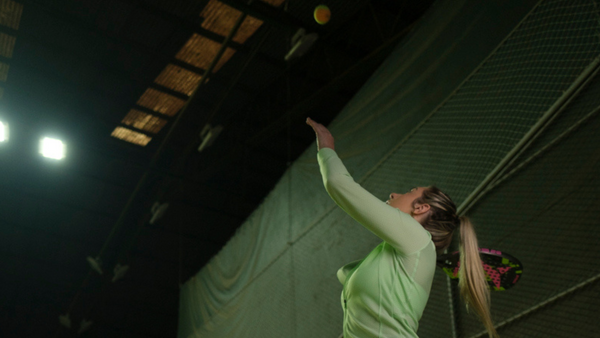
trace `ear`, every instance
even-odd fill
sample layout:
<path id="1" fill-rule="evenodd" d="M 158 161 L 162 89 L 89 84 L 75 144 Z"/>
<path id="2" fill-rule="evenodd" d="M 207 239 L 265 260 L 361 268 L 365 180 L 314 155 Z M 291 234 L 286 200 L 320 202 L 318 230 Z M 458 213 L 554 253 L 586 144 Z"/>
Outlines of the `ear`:
<path id="1" fill-rule="evenodd" d="M 421 214 L 427 213 L 430 209 L 430 205 L 428 204 L 421 204 L 417 203 L 416 205 L 415 203 L 415 208 L 413 212 L 413 213 L 418 215 Z"/>

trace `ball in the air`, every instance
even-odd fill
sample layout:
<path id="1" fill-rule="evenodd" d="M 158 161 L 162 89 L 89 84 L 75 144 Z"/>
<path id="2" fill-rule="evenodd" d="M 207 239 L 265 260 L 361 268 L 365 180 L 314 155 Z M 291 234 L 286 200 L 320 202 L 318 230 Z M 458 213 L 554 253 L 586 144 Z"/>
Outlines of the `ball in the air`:
<path id="1" fill-rule="evenodd" d="M 331 13 L 329 8 L 325 5 L 320 5 L 315 8 L 314 13 L 314 18 L 316 22 L 322 25 L 326 24 L 330 19 Z"/>

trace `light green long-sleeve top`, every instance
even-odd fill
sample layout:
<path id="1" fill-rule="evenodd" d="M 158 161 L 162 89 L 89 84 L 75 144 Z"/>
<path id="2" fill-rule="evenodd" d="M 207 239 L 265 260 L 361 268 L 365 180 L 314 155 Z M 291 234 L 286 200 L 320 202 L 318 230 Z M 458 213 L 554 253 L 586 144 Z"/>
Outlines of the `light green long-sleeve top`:
<path id="1" fill-rule="evenodd" d="M 318 161 L 326 190 L 335 202 L 347 213 L 357 221 L 384 241 L 375 248 L 362 260 L 345 265 L 337 273 L 338 278 L 343 285 L 341 299 L 344 312 L 343 329 L 343 338 L 366 338 L 417 337 L 418 322 L 427 303 L 435 270 L 436 252 L 430 234 L 413 217 L 381 201 L 356 183 L 350 175 L 334 150 L 323 147 L 318 153 Z"/>

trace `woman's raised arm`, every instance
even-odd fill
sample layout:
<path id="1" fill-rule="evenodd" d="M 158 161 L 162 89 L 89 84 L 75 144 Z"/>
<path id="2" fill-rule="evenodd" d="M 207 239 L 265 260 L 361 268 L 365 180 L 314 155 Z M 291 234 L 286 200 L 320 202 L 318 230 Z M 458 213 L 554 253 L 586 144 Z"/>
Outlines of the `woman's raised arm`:
<path id="1" fill-rule="evenodd" d="M 420 250 L 431 240 L 428 232 L 411 216 L 383 202 L 356 183 L 347 170 L 333 148 L 333 137 L 325 127 L 311 120 L 306 121 L 311 125 L 317 134 L 319 147 L 318 159 L 323 180 L 326 190 L 333 200 L 349 215 L 380 238 L 390 244 L 400 252 L 407 255 Z"/>

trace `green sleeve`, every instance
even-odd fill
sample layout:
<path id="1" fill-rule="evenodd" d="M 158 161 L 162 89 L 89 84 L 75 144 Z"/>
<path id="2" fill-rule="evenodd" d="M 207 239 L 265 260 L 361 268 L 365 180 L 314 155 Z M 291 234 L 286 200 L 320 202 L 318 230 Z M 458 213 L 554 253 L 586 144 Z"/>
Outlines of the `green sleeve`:
<path id="1" fill-rule="evenodd" d="M 424 247 L 430 240 L 428 233 L 413 217 L 383 202 L 356 183 L 343 164 L 334 150 L 329 148 L 322 148 L 318 153 L 318 160 L 324 184 L 328 193 L 338 206 L 362 225 L 403 254 L 410 254 L 418 251 Z"/>

